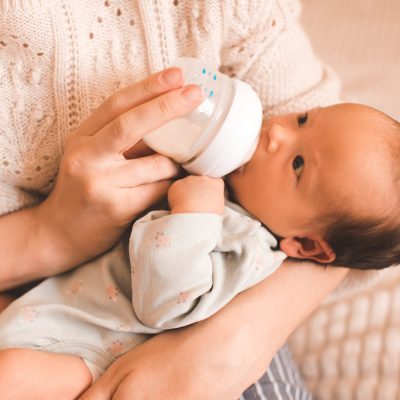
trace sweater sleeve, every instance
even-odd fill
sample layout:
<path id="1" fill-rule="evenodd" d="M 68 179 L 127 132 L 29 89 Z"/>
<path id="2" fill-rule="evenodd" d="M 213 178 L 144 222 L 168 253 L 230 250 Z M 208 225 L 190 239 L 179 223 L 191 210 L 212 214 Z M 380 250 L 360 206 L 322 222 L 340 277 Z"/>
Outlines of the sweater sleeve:
<path id="1" fill-rule="evenodd" d="M 258 93 L 262 101 L 266 116 L 304 110 L 339 102 L 339 80 L 333 71 L 327 66 L 323 65 L 314 54 L 309 41 L 299 22 L 300 6 L 299 1 L 289 0 L 281 0 L 269 1 L 258 0 L 247 2 L 247 7 L 242 6 L 244 2 L 238 0 L 227 18 L 230 27 L 226 29 L 224 45 L 221 56 L 221 67 L 225 73 L 235 76 L 248 82 Z"/>
<path id="2" fill-rule="evenodd" d="M 164 211 L 156 211 L 149 214 L 133 225 L 129 248 L 132 272 L 132 301 L 136 316 L 147 327 L 159 329 L 171 329 L 185 326 L 206 318 L 216 312 L 230 301 L 235 295 L 260 281 L 269 275 L 278 267 L 285 256 L 279 251 L 272 251 L 270 247 L 274 237 L 265 237 L 265 233 L 261 232 L 259 223 L 248 218 L 231 212 L 222 218 L 215 214 L 170 214 Z M 242 228 L 248 226 L 242 232 L 238 232 L 234 225 L 242 218 Z"/>

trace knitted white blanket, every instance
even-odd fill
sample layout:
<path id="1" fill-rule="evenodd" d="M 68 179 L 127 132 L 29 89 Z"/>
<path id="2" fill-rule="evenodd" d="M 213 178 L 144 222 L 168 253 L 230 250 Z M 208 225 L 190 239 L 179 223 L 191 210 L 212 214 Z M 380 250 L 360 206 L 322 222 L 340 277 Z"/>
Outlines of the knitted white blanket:
<path id="1" fill-rule="evenodd" d="M 335 399 L 346 400 L 354 399 L 361 400 L 394 400 L 399 399 L 400 388 L 399 384 L 400 370 L 400 268 L 394 268 L 383 275 L 382 279 L 371 287 L 353 294 L 341 300 L 323 306 L 291 337 L 291 348 L 309 387 L 317 400 L 331 400 Z"/>
<path id="2" fill-rule="evenodd" d="M 312 315 L 308 320 L 291 338 L 291 349 L 316 400 L 393 400 L 400 399 L 400 266 L 387 271 L 379 282 L 370 287 L 352 294 L 343 299 L 325 305 Z M 374 106 L 400 120 L 398 96 L 400 92 L 400 80 L 398 74 L 400 68 L 400 0 L 303 0 L 303 21 L 318 54 L 327 62 L 332 65 L 343 79 L 344 96 Z"/>

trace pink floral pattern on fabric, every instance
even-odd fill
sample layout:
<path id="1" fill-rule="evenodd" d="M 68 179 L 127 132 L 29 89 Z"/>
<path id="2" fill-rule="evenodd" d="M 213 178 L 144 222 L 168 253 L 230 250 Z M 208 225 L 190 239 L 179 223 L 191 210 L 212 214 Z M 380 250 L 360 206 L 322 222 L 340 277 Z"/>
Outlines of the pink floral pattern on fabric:
<path id="1" fill-rule="evenodd" d="M 190 295 L 189 291 L 181 291 L 177 299 L 177 303 L 184 303 L 190 299 Z"/>
<path id="2" fill-rule="evenodd" d="M 118 297 L 120 293 L 120 291 L 118 288 L 111 284 L 109 284 L 106 288 L 106 292 L 109 299 L 110 300 L 114 302 L 116 302 Z"/>
<path id="3" fill-rule="evenodd" d="M 34 308 L 30 306 L 23 306 L 25 307 L 21 307 L 19 311 L 20 313 L 20 318 L 25 322 L 32 322 L 36 320 L 39 316 L 40 315 L 38 311 Z"/>
<path id="4" fill-rule="evenodd" d="M 83 285 L 83 281 L 81 280 L 76 280 L 72 282 L 69 287 L 65 292 L 66 295 L 75 295 L 81 292 L 82 290 Z"/>
<path id="5" fill-rule="evenodd" d="M 107 349 L 107 351 L 108 351 L 115 356 L 117 356 L 125 351 L 125 346 L 123 342 L 119 340 L 114 340 Z"/>
<path id="6" fill-rule="evenodd" d="M 162 231 L 158 231 L 156 234 L 155 238 L 156 242 L 155 246 L 158 248 L 171 246 L 171 241 L 169 237 Z"/>

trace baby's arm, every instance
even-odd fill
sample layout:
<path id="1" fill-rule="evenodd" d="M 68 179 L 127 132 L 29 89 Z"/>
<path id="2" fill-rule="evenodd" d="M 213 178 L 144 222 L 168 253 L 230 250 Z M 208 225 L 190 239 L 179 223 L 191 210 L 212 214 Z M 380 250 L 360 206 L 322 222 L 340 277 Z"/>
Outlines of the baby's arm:
<path id="1" fill-rule="evenodd" d="M 147 326 L 161 329 L 177 327 L 182 324 L 182 319 L 196 307 L 197 299 L 212 288 L 212 280 L 213 268 L 210 254 L 215 248 L 220 235 L 224 205 L 224 185 L 222 179 L 190 176 L 174 183 L 167 194 L 171 211 L 158 211 L 150 213 L 134 224 L 130 241 L 130 256 L 132 272 L 133 304 L 137 317 Z"/>
<path id="2" fill-rule="evenodd" d="M 161 211 L 150 213 L 135 224 L 132 231 L 130 246 L 130 255 L 132 267 L 133 304 L 137 317 L 147 326 L 159 329 L 171 329 L 187 325 L 206 318 L 227 304 L 237 294 L 260 281 L 275 271 L 285 257 L 282 252 L 270 250 L 277 244 L 275 238 L 264 229 L 261 224 L 245 215 L 241 211 L 226 207 L 223 216 L 220 215 L 224 206 L 223 185 L 221 181 L 203 177 L 189 177 L 174 184 L 169 193 L 171 212 Z"/>
<path id="3" fill-rule="evenodd" d="M 171 214 L 194 213 L 210 213 L 222 216 L 224 211 L 224 204 L 225 200 L 224 195 L 224 181 L 221 179 L 210 178 L 205 176 L 189 176 L 185 178 L 177 181 L 170 187 L 168 194 L 168 200 Z"/>

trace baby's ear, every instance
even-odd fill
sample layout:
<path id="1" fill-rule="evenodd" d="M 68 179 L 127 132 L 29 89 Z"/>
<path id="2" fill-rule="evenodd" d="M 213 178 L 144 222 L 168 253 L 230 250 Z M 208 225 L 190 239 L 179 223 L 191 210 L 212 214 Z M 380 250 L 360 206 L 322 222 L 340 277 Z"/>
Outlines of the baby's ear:
<path id="1" fill-rule="evenodd" d="M 312 235 L 307 235 L 309 236 L 303 237 L 284 238 L 280 242 L 280 249 L 284 252 L 290 257 L 302 259 L 308 259 L 316 261 L 320 263 L 330 263 L 334 261 L 336 257 L 335 253 L 327 242 L 321 237 Z"/>

